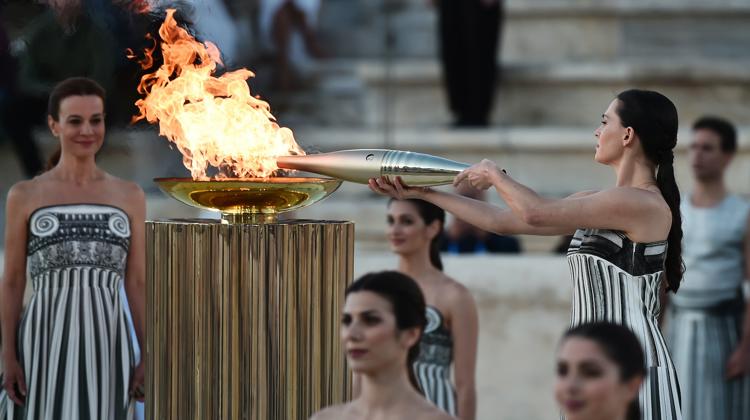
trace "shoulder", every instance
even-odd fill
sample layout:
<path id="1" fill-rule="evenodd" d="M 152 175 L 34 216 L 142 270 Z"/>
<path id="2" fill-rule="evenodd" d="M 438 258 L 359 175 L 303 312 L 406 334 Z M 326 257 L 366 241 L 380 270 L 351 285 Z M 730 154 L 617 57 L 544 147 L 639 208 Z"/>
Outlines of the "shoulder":
<path id="1" fill-rule="evenodd" d="M 429 407 L 425 407 L 415 418 L 418 420 L 455 420 L 457 419 L 440 410 L 435 407 L 430 405 Z"/>
<path id="2" fill-rule="evenodd" d="M 141 187 L 137 183 L 130 181 L 114 176 L 110 174 L 106 174 L 106 181 L 114 187 L 118 188 L 118 190 L 125 194 L 131 195 L 135 194 L 135 195 L 143 197 L 144 193 Z"/>
<path id="3" fill-rule="evenodd" d="M 445 274 L 442 288 L 442 295 L 445 296 L 447 302 L 450 304 L 451 308 L 456 307 L 464 307 L 467 305 L 475 305 L 474 298 L 470 291 L 465 285 L 450 277 Z"/>
<path id="4" fill-rule="evenodd" d="M 348 404 L 342 404 L 328 407 L 314 414 L 310 418 L 310 420 L 329 420 L 339 419 L 344 412 L 345 409 Z"/>
<path id="5" fill-rule="evenodd" d="M 116 200 L 116 204 L 132 216 L 136 214 L 142 213 L 145 206 L 145 194 L 142 188 L 134 182 L 122 179 L 108 174 L 106 180 L 108 190 L 117 192 L 117 194 L 113 194 Z"/>
<path id="6" fill-rule="evenodd" d="M 40 181 L 36 179 L 21 181 L 15 184 L 9 189 L 6 200 L 6 205 L 10 214 L 16 213 L 19 214 L 27 214 L 36 207 L 38 206 L 35 200 L 39 197 Z"/>
<path id="7" fill-rule="evenodd" d="M 575 193 L 574 193 L 566 197 L 566 199 L 570 199 L 579 198 L 591 195 L 599 192 L 599 190 L 585 190 L 587 191 L 583 191 Z"/>

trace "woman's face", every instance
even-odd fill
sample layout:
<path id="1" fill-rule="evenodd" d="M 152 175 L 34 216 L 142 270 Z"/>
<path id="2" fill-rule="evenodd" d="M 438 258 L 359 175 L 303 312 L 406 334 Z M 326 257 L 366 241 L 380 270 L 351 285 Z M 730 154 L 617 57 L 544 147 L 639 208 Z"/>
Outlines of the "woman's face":
<path id="1" fill-rule="evenodd" d="M 376 293 L 367 291 L 351 292 L 347 297 L 344 305 L 340 334 L 340 338 L 345 350 L 348 363 L 354 372 L 369 374 L 380 372 L 399 366 L 405 369 L 409 348 L 419 340 L 419 330 L 415 328 L 400 331 L 398 327 L 391 303 Z"/>
<path id="2" fill-rule="evenodd" d="M 616 111 L 619 101 L 618 99 L 614 99 L 609 105 L 602 117 L 600 125 L 595 131 L 594 134 L 597 139 L 595 158 L 596 161 L 603 164 L 609 164 L 618 160 L 622 155 L 624 148 L 624 141 L 628 140 L 632 135 L 632 129 L 628 129 L 623 126 L 621 120 Z"/>
<path id="3" fill-rule="evenodd" d="M 414 254 L 420 252 L 429 252 L 429 248 L 432 240 L 438 233 L 439 225 L 437 221 L 429 225 L 425 224 L 415 205 L 407 201 L 392 201 L 388 207 L 387 222 L 387 238 L 390 244 L 392 251 L 400 255 L 405 255 Z"/>
<path id="4" fill-rule="evenodd" d="M 95 155 L 101 147 L 103 142 L 105 131 L 103 102 L 100 97 L 92 95 L 84 96 L 70 96 L 63 99 L 60 104 L 57 122 L 50 116 L 48 122 L 53 135 L 59 139 L 63 155 L 68 155 L 78 158 L 83 158 Z"/>
<path id="5" fill-rule="evenodd" d="M 640 376 L 623 383 L 620 378 L 620 371 L 617 365 L 608 358 L 597 343 L 588 339 L 576 337 L 569 337 L 563 343 L 558 354 L 557 369 L 557 379 L 555 387 L 555 397 L 567 420 L 623 419 L 629 404 L 637 395 L 641 380 Z"/>

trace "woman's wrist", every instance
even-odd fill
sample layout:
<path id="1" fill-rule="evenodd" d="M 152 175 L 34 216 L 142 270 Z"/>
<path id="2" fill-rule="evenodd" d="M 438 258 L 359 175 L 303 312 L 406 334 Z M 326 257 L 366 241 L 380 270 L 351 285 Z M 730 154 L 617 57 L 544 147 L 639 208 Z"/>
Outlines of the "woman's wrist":
<path id="1" fill-rule="evenodd" d="M 491 178 L 492 182 L 494 185 L 498 185 L 504 181 L 505 177 L 507 177 L 507 171 L 499 167 L 495 167 L 497 168 L 491 173 Z"/>

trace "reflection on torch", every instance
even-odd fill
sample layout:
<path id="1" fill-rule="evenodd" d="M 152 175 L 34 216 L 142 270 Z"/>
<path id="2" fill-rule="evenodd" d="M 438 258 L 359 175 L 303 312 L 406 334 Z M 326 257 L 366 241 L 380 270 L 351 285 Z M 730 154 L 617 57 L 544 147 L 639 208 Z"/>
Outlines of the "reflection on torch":
<path id="1" fill-rule="evenodd" d="M 405 151 L 378 149 L 356 149 L 302 156 L 283 156 L 276 159 L 277 167 L 285 169 L 295 169 L 325 175 L 352 182 L 361 183 L 367 183 L 370 178 L 382 176 L 392 180 L 398 175 L 402 180 L 408 186 L 432 186 L 452 183 L 455 176 L 470 165 L 431 155 Z"/>

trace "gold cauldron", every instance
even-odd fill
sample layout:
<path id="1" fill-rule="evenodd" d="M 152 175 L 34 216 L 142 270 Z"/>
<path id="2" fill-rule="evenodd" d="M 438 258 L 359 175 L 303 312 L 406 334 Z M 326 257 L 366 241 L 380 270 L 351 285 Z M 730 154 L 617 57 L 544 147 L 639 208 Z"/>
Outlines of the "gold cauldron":
<path id="1" fill-rule="evenodd" d="M 154 180 L 165 193 L 185 204 L 202 209 L 220 212 L 224 223 L 264 223 L 275 222 L 279 214 L 303 208 L 323 199 L 338 189 L 342 181 L 329 178 L 301 177 L 270 177 L 268 178 L 231 178 L 216 180 L 194 180 L 190 178 L 158 178 Z"/>

